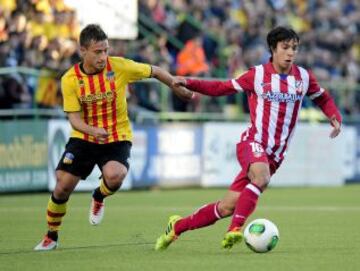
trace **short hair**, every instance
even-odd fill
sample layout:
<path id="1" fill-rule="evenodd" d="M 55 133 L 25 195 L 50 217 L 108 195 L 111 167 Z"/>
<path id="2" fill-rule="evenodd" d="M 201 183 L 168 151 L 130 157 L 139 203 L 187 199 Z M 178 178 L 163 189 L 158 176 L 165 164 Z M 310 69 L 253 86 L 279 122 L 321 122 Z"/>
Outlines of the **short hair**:
<path id="1" fill-rule="evenodd" d="M 300 39 L 296 32 L 293 29 L 284 27 L 282 26 L 278 26 L 270 31 L 267 36 L 267 41 L 268 47 L 271 55 L 272 57 L 272 52 L 276 47 L 278 42 L 294 40 L 298 42 L 300 41 Z"/>
<path id="2" fill-rule="evenodd" d="M 87 47 L 90 45 L 91 41 L 96 41 L 94 42 L 102 41 L 108 39 L 107 35 L 106 34 L 98 24 L 89 24 L 81 31 L 79 40 L 80 44 L 80 46 Z"/>

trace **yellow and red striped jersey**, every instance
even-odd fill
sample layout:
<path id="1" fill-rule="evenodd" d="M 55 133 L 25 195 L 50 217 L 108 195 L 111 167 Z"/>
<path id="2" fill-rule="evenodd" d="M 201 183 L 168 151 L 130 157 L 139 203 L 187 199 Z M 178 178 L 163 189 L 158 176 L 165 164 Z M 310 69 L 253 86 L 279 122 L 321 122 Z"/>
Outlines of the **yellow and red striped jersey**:
<path id="1" fill-rule="evenodd" d="M 64 103 L 63 107 L 65 112 L 80 112 L 83 120 L 89 125 L 106 129 L 110 136 L 104 143 L 109 143 L 117 141 L 132 141 L 132 133 L 130 123 L 127 112 L 126 94 L 127 84 L 151 76 L 151 65 L 140 63 L 127 59 L 119 57 L 108 57 L 106 68 L 100 73 L 93 75 L 88 75 L 82 72 L 80 68 L 80 63 L 77 63 L 64 74 L 61 80 L 61 86 Z M 100 143 L 95 138 L 89 135 L 73 129 L 71 133 L 71 137 L 80 138 L 90 142 Z"/>

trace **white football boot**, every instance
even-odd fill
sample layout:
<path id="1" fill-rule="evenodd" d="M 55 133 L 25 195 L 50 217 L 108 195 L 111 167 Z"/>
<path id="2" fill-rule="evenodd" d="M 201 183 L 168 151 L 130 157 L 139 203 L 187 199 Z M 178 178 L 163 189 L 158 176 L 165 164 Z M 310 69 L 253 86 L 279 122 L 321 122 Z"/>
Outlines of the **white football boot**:
<path id="1" fill-rule="evenodd" d="M 45 235 L 42 241 L 35 247 L 34 248 L 35 251 L 47 251 L 56 249 L 58 245 L 58 242 L 53 240 L 46 235 Z"/>
<path id="2" fill-rule="evenodd" d="M 92 198 L 89 215 L 89 220 L 90 224 L 95 226 L 96 225 L 100 224 L 103 218 L 104 214 L 105 207 L 104 202 L 99 202 L 95 200 Z"/>

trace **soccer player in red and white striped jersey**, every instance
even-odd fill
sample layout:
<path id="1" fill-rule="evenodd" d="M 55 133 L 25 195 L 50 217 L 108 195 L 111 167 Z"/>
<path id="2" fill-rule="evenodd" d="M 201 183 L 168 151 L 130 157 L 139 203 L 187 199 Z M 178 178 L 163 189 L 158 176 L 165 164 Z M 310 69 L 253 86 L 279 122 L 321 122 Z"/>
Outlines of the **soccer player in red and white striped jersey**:
<path id="1" fill-rule="evenodd" d="M 330 137 L 334 139 L 340 132 L 341 116 L 333 100 L 327 91 L 321 88 L 312 72 L 294 64 L 299 44 L 299 37 L 293 30 L 283 27 L 277 27 L 268 33 L 267 42 L 271 53 L 271 57 L 268 63 L 251 68 L 238 78 L 226 81 L 212 81 L 189 79 L 178 77 L 172 83 L 177 86 L 185 86 L 192 91 L 211 96 L 220 96 L 234 94 L 240 92 L 246 93 L 250 110 L 250 126 L 240 137 L 240 141 L 237 145 L 237 157 L 242 169 L 232 184 L 222 200 L 204 206 L 188 217 L 182 218 L 178 216 L 171 216 L 166 232 L 157 240 L 156 249 L 164 249 L 181 234 L 186 231 L 208 226 L 225 217 L 232 216 L 232 220 L 222 243 L 223 248 L 230 248 L 236 243 L 242 240 L 241 228 L 250 214 L 254 211 L 259 197 L 269 184 L 271 175 L 275 173 L 285 157 L 287 148 L 294 133 L 302 102 L 306 95 L 325 113 L 333 127 Z"/>

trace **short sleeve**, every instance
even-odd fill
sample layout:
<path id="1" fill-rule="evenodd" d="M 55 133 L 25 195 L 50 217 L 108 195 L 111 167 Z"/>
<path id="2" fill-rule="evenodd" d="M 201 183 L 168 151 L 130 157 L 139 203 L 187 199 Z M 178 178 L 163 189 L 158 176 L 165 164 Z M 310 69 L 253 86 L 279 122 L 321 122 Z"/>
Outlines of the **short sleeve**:
<path id="1" fill-rule="evenodd" d="M 254 91 L 254 80 L 255 68 L 250 68 L 250 69 L 241 75 L 236 79 L 232 79 L 232 81 L 234 88 L 238 91 L 243 91 L 247 92 Z"/>
<path id="2" fill-rule="evenodd" d="M 69 76 L 63 76 L 61 80 L 61 89 L 63 97 L 63 107 L 65 112 L 76 112 L 81 111 L 81 106 L 78 98 L 76 92 L 77 88 Z"/>
<path id="3" fill-rule="evenodd" d="M 136 62 L 132 60 L 126 59 L 124 67 L 126 70 L 126 76 L 128 80 L 129 83 L 146 78 L 149 78 L 151 75 L 151 65 L 142 63 Z"/>

